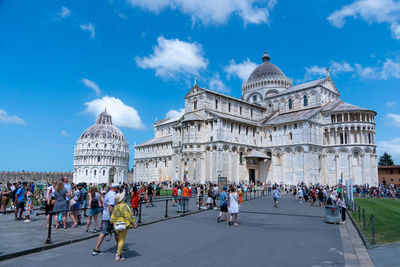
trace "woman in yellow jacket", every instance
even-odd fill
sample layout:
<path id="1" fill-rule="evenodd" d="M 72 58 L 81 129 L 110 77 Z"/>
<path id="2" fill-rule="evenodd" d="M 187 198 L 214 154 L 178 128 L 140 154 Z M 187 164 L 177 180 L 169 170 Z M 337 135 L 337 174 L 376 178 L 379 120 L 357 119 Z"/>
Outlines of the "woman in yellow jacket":
<path id="1" fill-rule="evenodd" d="M 116 261 L 122 261 L 126 259 L 121 256 L 122 249 L 124 244 L 128 229 L 132 227 L 136 229 L 137 227 L 136 223 L 132 215 L 129 207 L 124 201 L 125 193 L 119 193 L 115 195 L 115 202 L 118 204 L 114 208 L 111 217 L 110 221 L 114 224 L 114 228 L 117 233 L 119 238 L 118 243 L 118 248 L 116 257 Z M 120 230 L 116 229 L 116 223 L 125 223 L 125 230 Z"/>

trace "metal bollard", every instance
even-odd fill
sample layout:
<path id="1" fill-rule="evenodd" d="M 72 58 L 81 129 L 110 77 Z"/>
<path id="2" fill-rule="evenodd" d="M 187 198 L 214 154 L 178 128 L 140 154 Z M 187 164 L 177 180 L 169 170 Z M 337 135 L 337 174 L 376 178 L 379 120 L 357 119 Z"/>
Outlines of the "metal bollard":
<path id="1" fill-rule="evenodd" d="M 361 218 L 360 205 L 359 205 L 358 209 L 358 213 L 359 217 L 358 215 L 359 219 L 359 222 L 361 222 Z"/>
<path id="2" fill-rule="evenodd" d="M 200 204 L 201 206 L 200 202 L 201 204 L 200 199 L 200 194 L 198 197 L 198 210 L 201 210 Z"/>
<path id="3" fill-rule="evenodd" d="M 363 207 L 363 231 L 365 231 L 365 210 Z"/>
<path id="4" fill-rule="evenodd" d="M 142 211 L 141 213 L 142 209 L 142 201 L 140 201 L 139 204 L 139 216 L 138 223 L 141 223 L 141 215 Z"/>
<path id="5" fill-rule="evenodd" d="M 50 211 L 49 216 L 50 214 L 49 221 L 48 236 L 45 242 L 45 244 L 51 244 L 51 235 L 52 221 L 53 213 L 51 212 Z"/>
<path id="6" fill-rule="evenodd" d="M 372 244 L 376 245 L 374 244 L 376 243 L 375 241 L 375 236 L 374 221 L 374 217 L 372 214 L 370 217 L 371 224 L 372 240 Z"/>
<path id="7" fill-rule="evenodd" d="M 166 199 L 165 213 L 165 216 L 163 217 L 167 218 L 168 216 L 168 199 Z"/>
<path id="8" fill-rule="evenodd" d="M 182 200 L 183 204 L 182 202 L 183 208 L 181 215 L 183 215 L 185 212 L 185 202 L 186 202 L 184 197 L 183 196 L 181 202 Z"/>
<path id="9" fill-rule="evenodd" d="M 246 202 L 248 198 L 247 193 L 248 195 L 248 193 L 246 190 Z"/>

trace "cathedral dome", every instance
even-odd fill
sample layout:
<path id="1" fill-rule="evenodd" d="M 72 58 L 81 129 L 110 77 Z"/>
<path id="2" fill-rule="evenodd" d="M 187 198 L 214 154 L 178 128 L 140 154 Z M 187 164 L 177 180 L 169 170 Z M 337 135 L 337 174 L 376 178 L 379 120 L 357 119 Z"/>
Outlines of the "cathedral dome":
<path id="1" fill-rule="evenodd" d="M 269 62 L 270 58 L 270 57 L 265 51 L 265 53 L 262 58 L 263 63 L 254 69 L 254 70 L 250 75 L 247 82 L 250 82 L 261 79 L 282 79 L 286 78 L 286 77 L 282 71 L 275 65 Z"/>

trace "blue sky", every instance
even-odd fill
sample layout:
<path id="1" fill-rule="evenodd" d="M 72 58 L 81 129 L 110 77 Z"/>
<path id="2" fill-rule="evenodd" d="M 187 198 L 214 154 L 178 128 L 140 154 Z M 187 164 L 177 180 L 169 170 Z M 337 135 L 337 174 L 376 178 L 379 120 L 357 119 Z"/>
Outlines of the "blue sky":
<path id="1" fill-rule="evenodd" d="M 0 171 L 72 171 L 73 151 L 76 140 L 84 130 L 95 122 L 96 116 L 106 105 L 115 122 L 125 135 L 131 147 L 131 167 L 133 163 L 133 146 L 153 137 L 153 124 L 156 118 L 161 119 L 167 114 L 176 115 L 184 105 L 184 96 L 193 84 L 193 77 L 197 76 L 198 84 L 240 98 L 240 86 L 252 68 L 259 63 L 266 48 L 273 62 L 296 84 L 323 76 L 327 66 L 331 67 L 331 75 L 344 101 L 376 111 L 378 152 L 387 151 L 393 155 L 396 162 L 400 163 L 400 103 L 397 98 L 400 82 L 400 2 L 393 0 L 352 0 L 344 1 L 316 0 L 302 1 L 274 0 L 268 1 L 246 0 L 161 0 L 57 1 L 53 0 L 33 1 L 2 0 L 0 7 Z"/>

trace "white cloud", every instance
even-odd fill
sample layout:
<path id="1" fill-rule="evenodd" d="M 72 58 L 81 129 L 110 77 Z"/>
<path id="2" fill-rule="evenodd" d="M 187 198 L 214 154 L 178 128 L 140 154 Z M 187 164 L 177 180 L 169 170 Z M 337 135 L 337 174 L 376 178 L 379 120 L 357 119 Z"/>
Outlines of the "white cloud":
<path id="1" fill-rule="evenodd" d="M 90 88 L 94 90 L 97 96 L 99 96 L 101 92 L 101 90 L 99 86 L 94 81 L 84 78 L 81 79 L 82 82 L 85 86 Z"/>
<path id="2" fill-rule="evenodd" d="M 390 113 L 386 115 L 386 117 L 389 121 L 389 123 L 395 127 L 396 127 L 400 128 L 400 114 L 396 114 Z"/>
<path id="3" fill-rule="evenodd" d="M 396 162 L 400 162 L 400 138 L 393 138 L 395 139 L 381 141 L 377 142 L 377 149 L 378 155 L 381 155 L 385 152 L 389 153 L 392 157 L 396 164 Z"/>
<path id="4" fill-rule="evenodd" d="M 386 59 L 382 67 L 377 66 L 373 67 L 369 66 L 365 67 L 359 64 L 355 64 L 355 69 L 357 74 L 362 78 L 367 79 L 386 80 L 390 78 L 400 78 L 400 60 L 398 61 L 394 61 L 391 59 Z"/>
<path id="5" fill-rule="evenodd" d="M 219 73 L 214 73 L 214 74 L 209 81 L 209 85 L 210 89 L 219 92 L 228 92 L 230 91 L 227 87 L 222 81 L 220 78 L 220 77 Z"/>
<path id="6" fill-rule="evenodd" d="M 160 13 L 166 9 L 177 10 L 186 15 L 190 16 L 193 23 L 198 22 L 198 21 L 206 25 L 213 24 L 223 24 L 227 22 L 231 16 L 236 15 L 240 17 L 245 24 L 255 24 L 268 23 L 269 19 L 269 10 L 272 10 L 277 1 L 275 0 L 271 0 L 267 2 L 259 0 L 178 0 L 126 0 L 134 7 L 140 7 L 151 12 Z"/>
<path id="7" fill-rule="evenodd" d="M 61 10 L 58 14 L 57 12 L 57 15 L 62 18 L 66 18 L 66 17 L 70 16 L 71 12 L 70 9 L 64 6 L 62 6 Z"/>
<path id="8" fill-rule="evenodd" d="M 227 74 L 228 79 L 232 76 L 236 76 L 242 80 L 242 81 L 246 81 L 251 73 L 257 66 L 257 64 L 251 61 L 247 58 L 246 60 L 241 63 L 236 64 L 234 60 L 231 60 L 228 65 L 224 67 L 224 70 Z"/>
<path id="9" fill-rule="evenodd" d="M 329 68 L 330 74 L 331 75 L 333 76 L 344 72 L 353 72 L 354 68 L 348 63 L 344 61 L 340 62 L 332 61 Z M 314 65 L 314 66 L 310 67 L 306 67 L 306 73 L 304 77 L 305 82 L 314 78 L 319 78 L 327 75 L 327 68 Z"/>
<path id="10" fill-rule="evenodd" d="M 85 30 L 89 32 L 90 34 L 90 38 L 93 39 L 95 38 L 95 31 L 94 27 L 90 21 L 88 24 L 81 24 L 80 27 L 82 30 Z"/>
<path id="11" fill-rule="evenodd" d="M 26 124 L 24 120 L 21 118 L 17 116 L 12 116 L 8 115 L 8 114 L 5 110 L 1 109 L 0 110 L 0 123 L 17 124 L 24 125 Z"/>
<path id="12" fill-rule="evenodd" d="M 136 63 L 140 68 L 147 69 L 153 69 L 156 71 L 156 75 L 162 78 L 169 78 L 176 79 L 178 74 L 189 75 L 198 75 L 199 70 L 205 69 L 208 64 L 208 60 L 203 57 L 203 53 L 201 45 L 194 43 L 185 42 L 178 39 L 167 39 L 162 36 L 157 38 L 158 45 L 154 47 L 153 54 L 143 58 L 137 57 L 135 58 Z"/>
<path id="13" fill-rule="evenodd" d="M 185 111 L 185 109 L 183 108 L 181 108 L 177 110 L 170 110 L 166 115 L 167 117 L 171 119 L 181 117 L 184 115 Z"/>
<path id="14" fill-rule="evenodd" d="M 109 96 L 105 96 L 102 98 L 96 99 L 92 101 L 85 103 L 86 109 L 85 111 L 94 115 L 94 116 L 98 116 L 106 108 L 108 113 L 112 116 L 113 123 L 118 126 L 131 128 L 134 129 L 143 129 L 144 126 L 137 112 L 133 107 L 126 105 L 119 99 L 114 97 Z"/>
<path id="15" fill-rule="evenodd" d="M 68 137 L 72 136 L 65 130 L 62 130 L 61 133 L 62 136 Z"/>
<path id="16" fill-rule="evenodd" d="M 397 105 L 397 103 L 393 101 L 390 101 L 386 103 L 386 106 L 389 108 L 393 107 Z"/>
<path id="17" fill-rule="evenodd" d="M 365 21 L 369 23 L 388 23 L 392 32 L 392 37 L 396 39 L 400 39 L 400 28 L 398 24 L 400 17 L 400 2 L 395 0 L 356 0 L 351 4 L 344 6 L 340 9 L 333 12 L 328 18 L 328 19 L 332 25 L 339 28 L 343 27 L 348 17 L 356 18 L 361 17 Z"/>

